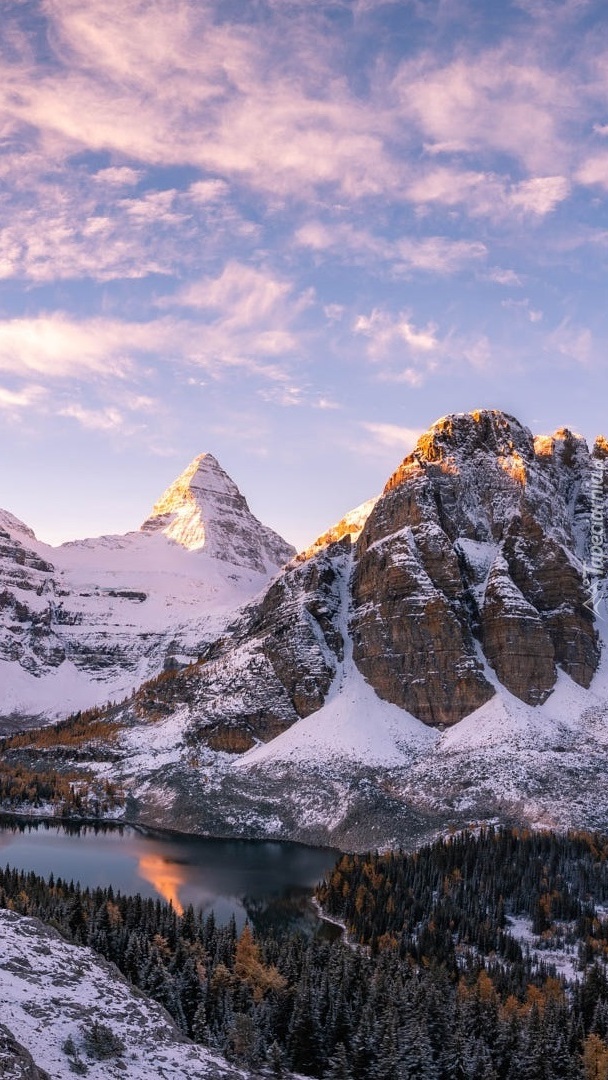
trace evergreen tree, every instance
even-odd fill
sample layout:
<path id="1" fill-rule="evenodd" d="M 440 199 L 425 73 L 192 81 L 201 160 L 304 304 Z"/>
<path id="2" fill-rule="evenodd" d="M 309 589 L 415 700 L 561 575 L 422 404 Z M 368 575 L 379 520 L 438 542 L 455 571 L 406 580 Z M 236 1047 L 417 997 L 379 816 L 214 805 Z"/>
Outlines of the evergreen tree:
<path id="1" fill-rule="evenodd" d="M 268 1052 L 267 1058 L 270 1069 L 271 1076 L 277 1080 L 281 1080 L 285 1077 L 284 1062 L 284 1056 L 276 1039 L 271 1045 Z"/>
<path id="2" fill-rule="evenodd" d="M 327 1080 L 353 1080 L 353 1075 L 350 1069 L 347 1052 L 343 1043 L 338 1043 L 335 1051 L 330 1059 L 328 1069 L 324 1074 Z"/>

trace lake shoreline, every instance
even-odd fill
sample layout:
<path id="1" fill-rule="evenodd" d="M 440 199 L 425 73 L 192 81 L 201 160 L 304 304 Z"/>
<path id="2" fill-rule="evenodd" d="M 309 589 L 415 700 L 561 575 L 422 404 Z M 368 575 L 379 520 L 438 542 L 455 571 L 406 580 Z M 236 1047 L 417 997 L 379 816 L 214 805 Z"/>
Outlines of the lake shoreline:
<path id="1" fill-rule="evenodd" d="M 10 811 L 0 808 L 0 828 L 4 822 L 17 821 L 33 825 L 37 823 L 67 828 L 94 827 L 110 830 L 128 828 L 140 834 L 161 839 L 165 838 L 175 840 L 195 840 L 216 842 L 251 844 L 277 844 L 305 849 L 311 851 L 326 851 L 335 855 L 336 859 L 341 855 L 350 853 L 331 845 L 321 844 L 312 844 L 301 841 L 266 835 L 253 835 L 249 837 L 240 836 L 190 832 L 152 825 L 123 818 L 97 817 L 70 815 L 69 817 L 55 816 L 46 813 L 38 814 L 21 811 Z"/>
<path id="2" fill-rule="evenodd" d="M 311 903 L 316 885 L 330 873 L 340 852 L 289 841 L 202 837 L 149 827 L 142 824 L 96 818 L 71 819 L 0 812 L 0 859 L 13 871 L 76 882 L 83 890 L 112 887 L 117 894 L 171 902 L 179 915 L 190 905 L 208 914 L 212 909 L 221 925 L 234 917 L 240 929 L 248 920 L 255 926 L 302 931 L 307 936 L 316 935 L 324 924 Z"/>

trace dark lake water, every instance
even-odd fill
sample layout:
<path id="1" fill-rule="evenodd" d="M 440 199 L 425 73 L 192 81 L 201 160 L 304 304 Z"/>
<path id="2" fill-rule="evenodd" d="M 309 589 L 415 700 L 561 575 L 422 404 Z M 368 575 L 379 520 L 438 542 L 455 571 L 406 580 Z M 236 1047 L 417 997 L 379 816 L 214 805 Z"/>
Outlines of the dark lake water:
<path id="1" fill-rule="evenodd" d="M 138 830 L 125 826 L 66 826 L 44 822 L 26 823 L 0 819 L 0 864 L 80 883 L 84 886 L 111 886 L 118 892 L 171 900 L 178 912 L 190 903 L 206 912 L 213 910 L 219 922 L 225 922 L 234 914 L 240 927 L 248 917 L 259 930 L 266 926 L 299 928 L 307 932 L 333 935 L 328 924 L 320 924 L 310 901 L 312 888 L 333 866 L 338 852 L 289 843 L 206 839 Z"/>

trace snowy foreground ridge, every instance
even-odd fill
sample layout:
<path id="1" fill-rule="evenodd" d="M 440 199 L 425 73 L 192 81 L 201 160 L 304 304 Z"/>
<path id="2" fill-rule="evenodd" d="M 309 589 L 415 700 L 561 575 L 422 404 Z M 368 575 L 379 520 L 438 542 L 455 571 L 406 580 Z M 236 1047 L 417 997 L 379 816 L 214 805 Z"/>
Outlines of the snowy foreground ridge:
<path id="1" fill-rule="evenodd" d="M 221 1080 L 240 1080 L 251 1075 L 233 1067 L 183 1036 L 163 1008 L 127 984 L 116 968 L 86 948 L 68 944 L 58 933 L 37 920 L 0 909 L 0 1076 L 12 1080 L 73 1080 L 75 1072 L 71 1066 L 78 1058 L 88 1066 L 87 1076 L 92 1080 Z M 83 1033 L 96 1021 L 105 1023 L 125 1046 L 117 1056 L 98 1060 L 87 1053 Z M 70 1039 L 74 1049 L 66 1052 L 65 1045 Z M 32 1071 L 32 1064 L 42 1072 Z"/>

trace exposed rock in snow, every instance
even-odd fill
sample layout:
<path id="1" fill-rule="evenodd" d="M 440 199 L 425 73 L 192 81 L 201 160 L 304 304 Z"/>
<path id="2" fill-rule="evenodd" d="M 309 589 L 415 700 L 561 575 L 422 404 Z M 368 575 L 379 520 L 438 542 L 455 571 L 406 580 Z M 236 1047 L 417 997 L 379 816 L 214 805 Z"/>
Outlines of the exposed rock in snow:
<path id="1" fill-rule="evenodd" d="M 27 1050 L 19 1044 L 12 1034 L 4 1025 L 0 1024 L 0 1075 L 7 1080 L 52 1080 L 45 1070 L 38 1068 Z"/>
<path id="2" fill-rule="evenodd" d="M 379 497 L 368 500 L 349 512 L 337 523 L 315 540 L 313 544 L 301 554 L 300 558 L 307 558 L 313 555 L 321 549 L 348 537 L 353 541 L 357 539 L 363 528 Z"/>
<path id="3" fill-rule="evenodd" d="M 554 686 L 556 677 L 553 645 L 549 633 L 536 609 L 526 600 L 511 578 L 506 561 L 500 554 L 495 560 L 490 573 L 481 610 L 481 628 L 484 653 L 506 689 L 531 705 L 538 705 L 547 698 Z"/>
<path id="4" fill-rule="evenodd" d="M 303 717 L 320 708 L 335 677 L 343 651 L 343 635 L 337 622 L 343 599 L 343 577 L 347 571 L 344 550 L 330 546 L 305 561 L 294 560 L 270 585 L 264 595 L 247 607 L 228 634 L 222 636 L 204 652 L 200 664 L 177 673 L 169 682 L 143 687 L 138 696 L 139 707 L 146 715 L 162 711 L 169 700 L 171 710 L 185 705 L 191 716 L 191 740 L 220 748 L 227 744 L 245 749 L 259 739 L 267 741 Z"/>
<path id="5" fill-rule="evenodd" d="M 478 708 L 493 692 L 478 666 L 476 638 L 482 620 L 481 642 L 502 682 L 525 701 L 538 703 L 553 689 L 557 673 L 552 658 L 582 686 L 588 686 L 598 663 L 599 650 L 590 612 L 583 560 L 589 557 L 591 536 L 589 488 L 592 464 L 585 441 L 565 430 L 535 442 L 530 432 L 512 417 L 493 411 L 446 416 L 428 431 L 390 479 L 367 520 L 357 544 L 357 561 L 353 579 L 355 660 L 380 695 L 431 723 L 453 723 Z M 464 547 L 479 544 L 492 545 L 503 560 L 488 580 L 488 599 L 479 596 L 477 567 L 469 565 Z M 537 661 L 523 666 L 517 660 L 531 650 Z M 415 554 L 405 539 L 408 528 L 417 541 Z"/>
<path id="6" fill-rule="evenodd" d="M 380 697 L 409 711 L 429 724 L 449 724 L 457 721 L 492 696 L 493 690 L 486 680 L 473 649 L 470 628 L 462 610 L 463 595 L 452 599 L 434 583 L 425 569 L 414 539 L 414 533 L 401 529 L 363 549 L 356 561 L 352 580 L 353 610 L 351 629 L 354 640 L 354 659 L 363 674 Z M 439 559 L 439 575 L 444 578 L 449 572 L 449 561 Z M 464 595 L 464 584 L 459 580 L 459 592 Z M 420 537 L 424 526 L 418 527 Z"/>

